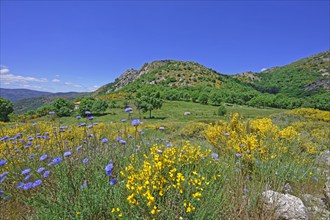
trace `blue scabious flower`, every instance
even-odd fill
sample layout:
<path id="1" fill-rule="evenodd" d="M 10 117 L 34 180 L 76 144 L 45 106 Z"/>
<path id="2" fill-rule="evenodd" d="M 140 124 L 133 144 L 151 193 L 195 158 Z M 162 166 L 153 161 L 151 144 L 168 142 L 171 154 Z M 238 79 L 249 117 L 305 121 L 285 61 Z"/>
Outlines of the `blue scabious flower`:
<path id="1" fill-rule="evenodd" d="M 89 111 L 85 111 L 85 115 L 90 115 L 92 113 Z"/>
<path id="2" fill-rule="evenodd" d="M 110 186 L 113 186 L 114 185 L 118 182 L 116 178 L 114 178 L 109 182 Z"/>
<path id="3" fill-rule="evenodd" d="M 31 159 L 33 159 L 34 158 L 34 154 L 32 154 L 28 157 Z"/>
<path id="4" fill-rule="evenodd" d="M 40 173 L 46 169 L 44 167 L 40 167 L 37 171 L 39 173 Z"/>
<path id="5" fill-rule="evenodd" d="M 0 166 L 4 166 L 2 165 L 6 164 L 6 160 L 0 160 Z"/>
<path id="6" fill-rule="evenodd" d="M 90 160 L 88 158 L 84 158 L 86 159 L 82 159 L 84 160 L 82 161 L 84 164 L 88 162 Z"/>
<path id="7" fill-rule="evenodd" d="M 50 172 L 49 170 L 46 170 L 42 176 L 43 178 L 47 178 L 49 176 Z"/>
<path id="8" fill-rule="evenodd" d="M 135 126 L 141 125 L 139 124 L 141 123 L 139 119 L 133 119 L 132 121 L 132 125 Z"/>
<path id="9" fill-rule="evenodd" d="M 124 145 L 126 145 L 126 141 L 122 140 L 121 140 L 118 142 Z"/>
<path id="10" fill-rule="evenodd" d="M 93 125 L 88 125 L 87 128 L 89 128 L 89 129 L 93 127 Z"/>
<path id="11" fill-rule="evenodd" d="M 93 116 L 89 116 L 88 118 L 89 120 L 93 120 L 95 118 Z"/>
<path id="12" fill-rule="evenodd" d="M 103 143 L 107 143 L 108 141 L 108 139 L 107 138 L 103 138 L 101 142 Z"/>
<path id="13" fill-rule="evenodd" d="M 49 113 L 50 115 L 54 115 L 56 113 L 54 111 L 50 111 Z"/>
<path id="14" fill-rule="evenodd" d="M 4 194 L 4 191 L 0 190 L 0 196 Z"/>
<path id="15" fill-rule="evenodd" d="M 239 158 L 240 157 L 243 155 L 239 153 L 236 153 L 235 156 Z"/>
<path id="16" fill-rule="evenodd" d="M 28 180 L 31 176 L 31 174 L 28 174 L 24 179 L 24 180 Z"/>
<path id="17" fill-rule="evenodd" d="M 43 155 L 38 159 L 41 161 L 45 160 L 45 158 L 46 160 L 48 156 L 45 154 Z"/>
<path id="18" fill-rule="evenodd" d="M 0 179 L 0 183 L 2 183 L 7 177 L 8 176 L 4 176 Z"/>
<path id="19" fill-rule="evenodd" d="M 1 174 L 0 173 L 0 178 L 4 177 L 5 176 L 10 172 L 7 171 L 5 172 Z"/>
<path id="20" fill-rule="evenodd" d="M 81 119 L 81 116 L 76 116 L 76 119 Z"/>
<path id="21" fill-rule="evenodd" d="M 63 156 L 64 155 L 66 157 L 71 156 L 71 152 L 70 151 L 64 152 Z"/>
<path id="22" fill-rule="evenodd" d="M 81 188 L 84 188 L 88 186 L 87 183 L 83 183 L 81 186 Z"/>
<path id="23" fill-rule="evenodd" d="M 121 136 L 117 136 L 116 139 L 118 141 L 120 141 L 122 139 Z"/>
<path id="24" fill-rule="evenodd" d="M 134 110 L 130 107 L 126 107 L 128 108 L 125 108 L 125 112 L 130 112 Z"/>
<path id="25" fill-rule="evenodd" d="M 57 164 L 61 162 L 62 160 L 62 158 L 60 157 L 56 157 L 58 158 L 53 159 L 53 161 L 47 165 L 49 166 L 53 164 Z"/>
<path id="26" fill-rule="evenodd" d="M 162 125 L 161 127 L 160 125 L 159 130 L 164 130 L 165 129 Z"/>
<path id="27" fill-rule="evenodd" d="M 81 145 L 77 147 L 76 150 L 77 151 L 81 149 L 83 147 Z"/>
<path id="28" fill-rule="evenodd" d="M 218 155 L 217 153 L 212 153 L 211 155 L 214 159 L 214 160 L 218 161 L 219 160 Z"/>
<path id="29" fill-rule="evenodd" d="M 28 168 L 24 170 L 20 173 L 23 175 L 27 174 L 32 170 Z"/>
<path id="30" fill-rule="evenodd" d="M 37 180 L 34 182 L 33 181 L 32 187 L 36 187 L 40 185 L 42 182 L 43 181 L 39 179 Z"/>
<path id="31" fill-rule="evenodd" d="M 82 123 L 77 126 L 82 127 L 86 126 L 86 123 L 84 122 Z"/>
<path id="32" fill-rule="evenodd" d="M 33 187 L 33 183 L 32 182 L 28 182 L 24 184 L 23 189 L 24 190 L 28 190 L 32 188 Z"/>
<path id="33" fill-rule="evenodd" d="M 23 187 L 25 185 L 23 184 L 25 183 L 22 182 L 18 183 L 19 184 L 15 187 L 18 189 Z"/>
<path id="34" fill-rule="evenodd" d="M 114 167 L 112 161 L 110 161 L 110 163 L 105 166 L 105 171 L 108 176 L 112 176 L 112 171 Z"/>

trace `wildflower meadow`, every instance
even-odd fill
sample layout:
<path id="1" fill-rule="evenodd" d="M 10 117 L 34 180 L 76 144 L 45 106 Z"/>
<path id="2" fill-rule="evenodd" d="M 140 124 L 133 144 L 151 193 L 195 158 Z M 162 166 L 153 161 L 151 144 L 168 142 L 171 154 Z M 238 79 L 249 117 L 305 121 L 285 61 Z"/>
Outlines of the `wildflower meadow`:
<path id="1" fill-rule="evenodd" d="M 90 111 L 69 122 L 57 120 L 55 111 L 48 114 L 49 120 L 11 124 L 1 124 L 0 135 L 0 219 L 273 219 L 274 213 L 264 209 L 259 199 L 260 194 L 268 189 L 282 192 L 284 184 L 289 183 L 293 188 L 293 194 L 298 196 L 304 192 L 316 194 L 321 192 L 325 179 L 315 161 L 319 154 L 330 148 L 329 131 L 330 116 L 329 112 L 312 109 L 298 109 L 272 115 L 268 117 L 246 118 L 242 114 L 232 113 L 220 120 L 204 122 L 163 122 L 151 123 L 131 113 L 132 109 L 125 109 L 128 118 L 110 122 L 97 121 Z"/>

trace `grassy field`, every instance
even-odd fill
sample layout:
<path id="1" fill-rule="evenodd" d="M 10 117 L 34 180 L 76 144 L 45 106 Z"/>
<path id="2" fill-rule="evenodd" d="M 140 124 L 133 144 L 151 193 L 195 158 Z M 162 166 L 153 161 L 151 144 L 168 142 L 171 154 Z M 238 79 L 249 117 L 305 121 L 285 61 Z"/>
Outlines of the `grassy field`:
<path id="1" fill-rule="evenodd" d="M 292 194 L 299 197 L 304 193 L 316 195 L 321 194 L 325 178 L 319 171 L 314 159 L 329 146 L 329 113 L 311 109 L 301 109 L 290 111 L 285 111 L 278 109 L 258 109 L 241 106 L 228 106 L 228 115 L 223 117 L 216 116 L 217 107 L 209 106 L 186 102 L 166 102 L 160 110 L 153 111 L 154 118 L 132 122 L 129 117 L 136 118 L 140 115 L 135 111 L 131 116 L 124 112 L 122 103 L 118 102 L 121 108 L 111 109 L 108 113 L 90 120 L 86 118 L 78 119 L 74 117 L 50 119 L 52 116 L 1 127 L 0 132 L 0 211 L 2 219 L 274 219 L 274 211 L 265 209 L 259 201 L 260 194 L 268 188 L 282 193 L 285 184 L 289 182 L 293 189 Z M 187 111 L 192 112 L 188 117 L 182 114 Z M 316 219 L 320 216 L 310 215 L 310 219 Z"/>
<path id="2" fill-rule="evenodd" d="M 154 110 L 152 113 L 153 118 L 149 119 L 149 112 L 140 115 L 138 111 L 133 111 L 130 117 L 133 118 L 141 118 L 146 122 L 151 124 L 156 123 L 179 122 L 214 122 L 227 117 L 232 113 L 236 112 L 240 114 L 245 118 L 267 117 L 273 114 L 284 112 L 285 110 L 281 109 L 269 108 L 257 108 L 245 106 L 236 105 L 226 106 L 227 112 L 226 116 L 218 116 L 217 113 L 219 107 L 215 106 L 207 105 L 203 105 L 198 103 L 178 101 L 165 101 L 161 109 Z M 110 108 L 108 111 L 101 115 L 94 115 L 95 120 L 101 122 L 109 123 L 110 122 L 117 122 L 123 119 L 127 119 L 129 116 L 124 110 L 124 100 L 118 100 L 116 108 Z M 57 120 L 65 124 L 70 124 L 78 122 L 74 116 L 73 116 L 71 117 L 64 117 Z M 31 121 L 49 121 L 51 116 L 46 116 L 48 117 L 39 118 Z M 134 108 L 133 101 L 127 103 Z M 190 115 L 184 115 L 185 112 L 190 112 Z"/>

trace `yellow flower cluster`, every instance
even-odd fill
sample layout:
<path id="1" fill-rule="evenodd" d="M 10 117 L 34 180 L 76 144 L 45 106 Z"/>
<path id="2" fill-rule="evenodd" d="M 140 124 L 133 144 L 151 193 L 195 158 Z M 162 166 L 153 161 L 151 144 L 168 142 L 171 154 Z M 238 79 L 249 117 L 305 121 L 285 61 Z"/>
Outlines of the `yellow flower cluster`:
<path id="1" fill-rule="evenodd" d="M 245 123 L 243 123 L 241 116 L 237 113 L 231 114 L 231 120 L 228 122 L 220 121 L 216 124 L 208 127 L 205 132 L 207 139 L 220 153 L 240 153 L 244 158 L 251 159 L 258 155 L 260 155 L 262 159 L 270 159 L 275 158 L 274 152 L 279 151 L 283 153 L 287 151 L 286 144 L 300 135 L 291 125 L 281 130 L 281 129 L 274 124 L 270 118 L 259 118 L 250 120 Z"/>
<path id="2" fill-rule="evenodd" d="M 181 203 L 181 209 L 188 213 L 197 209 L 192 204 L 198 203 L 202 197 L 204 188 L 211 183 L 207 181 L 207 177 L 200 174 L 194 169 L 203 166 L 204 171 L 205 166 L 214 167 L 217 163 L 211 158 L 209 150 L 202 151 L 200 147 L 194 147 L 188 141 L 183 147 L 168 147 L 153 145 L 150 149 L 150 154 L 144 154 L 144 159 L 142 163 L 132 155 L 130 159 L 130 163 L 121 174 L 126 181 L 126 187 L 130 194 L 128 195 L 127 200 L 132 206 L 138 206 L 143 208 L 152 215 L 159 213 L 164 208 L 170 208 L 168 204 L 176 204 Z M 208 178 L 213 181 L 211 177 Z"/>
<path id="3" fill-rule="evenodd" d="M 303 117 L 303 118 L 317 120 L 330 121 L 330 112 L 328 111 L 324 111 L 316 109 L 310 108 L 298 108 L 300 109 L 296 109 L 288 111 L 285 113 L 288 114 L 295 115 Z"/>

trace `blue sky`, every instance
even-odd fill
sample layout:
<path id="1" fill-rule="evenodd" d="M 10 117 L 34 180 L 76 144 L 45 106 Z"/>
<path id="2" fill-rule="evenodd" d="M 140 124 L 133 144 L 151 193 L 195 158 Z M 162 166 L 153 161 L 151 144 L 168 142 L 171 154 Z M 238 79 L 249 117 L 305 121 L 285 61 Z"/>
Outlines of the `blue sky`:
<path id="1" fill-rule="evenodd" d="M 1 0 L 0 77 L 0 88 L 26 88 L 50 92 L 91 91 L 107 83 L 111 82 L 127 69 L 132 68 L 139 69 L 144 63 L 162 59 L 171 59 L 197 62 L 221 73 L 232 74 L 247 71 L 259 71 L 264 68 L 288 64 L 294 61 L 329 49 L 330 6 L 328 1 L 306 0 L 298 1 L 7 1 Z"/>

